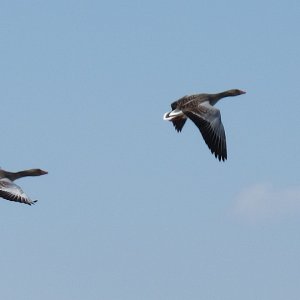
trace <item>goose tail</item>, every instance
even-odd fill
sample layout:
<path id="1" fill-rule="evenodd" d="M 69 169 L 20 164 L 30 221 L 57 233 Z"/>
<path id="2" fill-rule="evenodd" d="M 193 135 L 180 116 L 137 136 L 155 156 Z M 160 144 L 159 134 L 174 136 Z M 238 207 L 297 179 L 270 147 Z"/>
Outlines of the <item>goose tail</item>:
<path id="1" fill-rule="evenodd" d="M 163 121 L 164 120 L 170 121 L 176 118 L 181 117 L 184 115 L 181 110 L 177 109 L 176 109 L 174 110 L 173 110 L 170 112 L 165 113 L 163 117 Z"/>
<path id="2" fill-rule="evenodd" d="M 181 132 L 184 125 L 187 119 L 186 117 L 181 110 L 177 109 L 174 110 L 170 112 L 168 112 L 164 114 L 163 119 L 167 121 L 171 121 L 177 132 Z"/>

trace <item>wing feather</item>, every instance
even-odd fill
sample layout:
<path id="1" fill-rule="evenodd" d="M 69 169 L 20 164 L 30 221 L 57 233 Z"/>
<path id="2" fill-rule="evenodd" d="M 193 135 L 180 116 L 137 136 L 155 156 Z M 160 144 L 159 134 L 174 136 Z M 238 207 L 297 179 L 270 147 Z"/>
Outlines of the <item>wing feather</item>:
<path id="1" fill-rule="evenodd" d="M 193 107 L 192 110 L 183 110 L 183 113 L 197 126 L 201 133 L 207 145 L 211 151 L 217 159 L 225 161 L 227 157 L 226 137 L 225 132 L 223 125 L 221 121 L 221 116 L 220 111 L 211 105 L 206 104 L 204 105 L 200 105 L 197 107 Z"/>
<path id="2" fill-rule="evenodd" d="M 8 179 L 4 178 L 0 180 L 0 197 L 1 197 L 7 200 L 26 204 L 31 205 L 38 201 L 37 200 L 33 201 L 26 195 L 20 187 Z"/>

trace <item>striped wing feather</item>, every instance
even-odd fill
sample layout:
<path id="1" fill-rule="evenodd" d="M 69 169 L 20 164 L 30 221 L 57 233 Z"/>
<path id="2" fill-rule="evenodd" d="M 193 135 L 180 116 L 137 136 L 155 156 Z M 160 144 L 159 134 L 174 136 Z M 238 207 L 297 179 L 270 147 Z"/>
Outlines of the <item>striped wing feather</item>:
<path id="1" fill-rule="evenodd" d="M 26 204 L 31 205 L 38 201 L 37 200 L 33 201 L 26 195 L 20 187 L 8 179 L 6 178 L 0 180 L 0 197 L 1 197 L 7 200 Z"/>
<path id="2" fill-rule="evenodd" d="M 221 121 L 221 116 L 219 110 L 213 107 L 206 107 L 201 105 L 197 108 L 194 107 L 190 112 L 189 110 L 183 111 L 186 116 L 197 126 L 201 133 L 207 145 L 211 151 L 219 161 L 223 160 L 224 162 L 227 158 L 227 152 L 225 131 L 223 125 Z"/>

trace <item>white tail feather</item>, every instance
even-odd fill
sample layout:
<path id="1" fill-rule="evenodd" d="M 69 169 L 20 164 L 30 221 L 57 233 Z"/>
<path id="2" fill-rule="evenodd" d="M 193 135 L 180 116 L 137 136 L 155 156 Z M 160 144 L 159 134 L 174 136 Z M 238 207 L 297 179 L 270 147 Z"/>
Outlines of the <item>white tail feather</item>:
<path id="1" fill-rule="evenodd" d="M 164 120 L 168 120 L 170 121 L 175 118 L 179 116 L 182 116 L 183 114 L 181 110 L 177 109 L 176 109 L 172 111 L 164 114 L 163 118 Z"/>

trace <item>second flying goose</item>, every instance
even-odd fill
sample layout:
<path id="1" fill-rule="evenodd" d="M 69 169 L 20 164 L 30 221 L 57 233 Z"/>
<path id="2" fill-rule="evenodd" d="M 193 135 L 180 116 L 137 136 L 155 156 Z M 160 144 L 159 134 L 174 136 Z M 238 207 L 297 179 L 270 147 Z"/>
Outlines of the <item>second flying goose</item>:
<path id="1" fill-rule="evenodd" d="M 230 90 L 215 94 L 197 94 L 183 97 L 171 104 L 172 111 L 165 113 L 163 119 L 166 120 L 171 121 L 178 132 L 180 133 L 188 117 L 197 127 L 198 127 L 207 145 L 211 151 L 219 161 L 227 159 L 227 152 L 225 131 L 221 119 L 221 115 L 219 110 L 213 106 L 222 98 L 232 96 L 237 96 L 245 93 L 246 92 L 236 89 Z"/>

